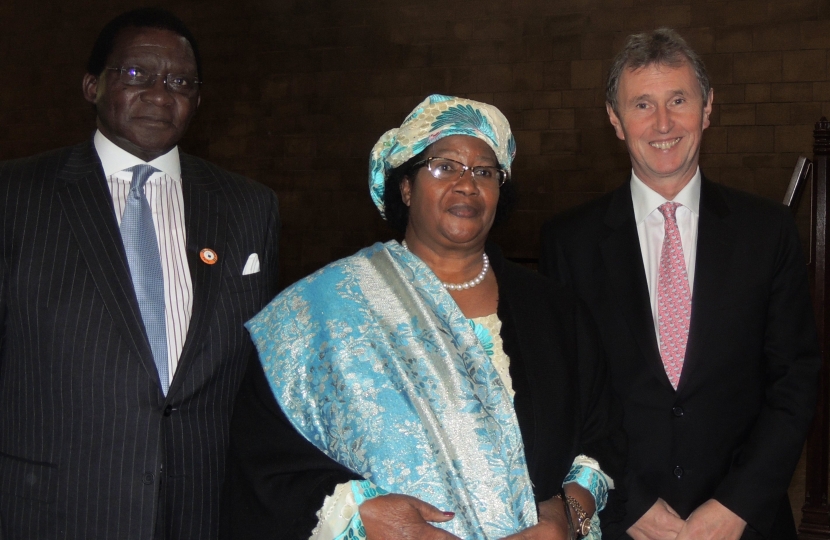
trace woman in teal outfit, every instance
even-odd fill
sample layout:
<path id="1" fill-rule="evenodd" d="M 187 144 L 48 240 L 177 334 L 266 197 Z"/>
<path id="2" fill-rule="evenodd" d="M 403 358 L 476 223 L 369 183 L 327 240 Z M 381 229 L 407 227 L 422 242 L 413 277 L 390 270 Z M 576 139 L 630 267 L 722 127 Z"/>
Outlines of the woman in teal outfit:
<path id="1" fill-rule="evenodd" d="M 375 245 L 326 267 L 285 290 L 248 324 L 272 392 L 292 426 L 320 451 L 364 479 L 338 483 L 320 505 L 312 538 L 542 538 L 601 537 L 597 512 L 605 507 L 622 463 L 619 421 L 610 403 L 606 374 L 594 330 L 583 309 L 568 293 L 530 271 L 505 260 L 497 246 L 485 244 L 492 224 L 505 213 L 513 187 L 509 174 L 516 147 L 507 119 L 493 106 L 466 99 L 433 95 L 420 104 L 398 129 L 387 131 L 371 151 L 370 192 L 381 213 L 404 234 L 404 241 Z"/>

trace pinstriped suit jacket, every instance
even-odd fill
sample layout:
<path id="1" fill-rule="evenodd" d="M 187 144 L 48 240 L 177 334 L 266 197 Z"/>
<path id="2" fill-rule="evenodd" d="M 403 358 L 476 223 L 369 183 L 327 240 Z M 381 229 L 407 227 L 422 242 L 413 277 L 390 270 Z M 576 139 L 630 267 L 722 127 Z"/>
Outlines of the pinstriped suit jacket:
<path id="1" fill-rule="evenodd" d="M 30 158 L 0 163 L 0 536 L 9 539 L 105 538 L 120 539 L 202 539 L 216 537 L 231 407 L 253 347 L 243 324 L 276 293 L 279 216 L 275 194 L 267 188 L 186 154 L 181 155 L 188 259 L 194 288 L 193 313 L 184 348 L 166 399 L 163 395 L 139 310 L 105 178 L 91 141 Z M 259 255 L 262 272 L 242 277 L 242 268 L 251 252 Z M 208 246 L 219 255 L 215 265 L 202 263 L 198 252 Z"/>

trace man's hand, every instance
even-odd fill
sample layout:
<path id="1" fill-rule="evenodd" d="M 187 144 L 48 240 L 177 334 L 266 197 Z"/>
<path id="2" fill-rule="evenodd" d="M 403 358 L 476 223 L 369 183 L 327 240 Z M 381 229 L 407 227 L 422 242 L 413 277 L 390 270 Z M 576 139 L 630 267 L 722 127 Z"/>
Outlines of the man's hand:
<path id="1" fill-rule="evenodd" d="M 569 536 L 568 525 L 562 500 L 558 498 L 552 498 L 539 504 L 538 507 L 539 522 L 535 525 L 507 537 L 501 540 L 568 540 Z"/>
<path id="2" fill-rule="evenodd" d="M 635 540 L 675 540 L 680 532 L 687 523 L 663 500 L 659 498 L 650 509 L 633 525 L 628 529 L 627 533 Z"/>
<path id="3" fill-rule="evenodd" d="M 710 499 L 696 509 L 686 521 L 685 525 L 678 535 L 676 540 L 738 540 L 744 532 L 746 522 L 716 500 Z"/>
<path id="4" fill-rule="evenodd" d="M 460 540 L 456 536 L 430 525 L 427 521 L 438 522 L 446 522 L 452 519 L 454 514 L 450 512 L 443 512 L 433 506 L 414 497 L 398 494 L 390 494 L 370 499 L 362 503 L 359 508 L 360 516 L 364 526 L 368 540 Z"/>

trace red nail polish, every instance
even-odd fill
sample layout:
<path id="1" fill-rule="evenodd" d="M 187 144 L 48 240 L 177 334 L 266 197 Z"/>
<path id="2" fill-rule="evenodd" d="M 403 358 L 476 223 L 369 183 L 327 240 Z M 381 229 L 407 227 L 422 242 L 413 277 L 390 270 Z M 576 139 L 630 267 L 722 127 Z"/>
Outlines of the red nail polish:
<path id="1" fill-rule="evenodd" d="M 445 516 L 450 517 L 454 517 L 455 515 L 455 513 L 454 512 L 450 512 L 444 511 L 446 512 L 442 512 Z"/>

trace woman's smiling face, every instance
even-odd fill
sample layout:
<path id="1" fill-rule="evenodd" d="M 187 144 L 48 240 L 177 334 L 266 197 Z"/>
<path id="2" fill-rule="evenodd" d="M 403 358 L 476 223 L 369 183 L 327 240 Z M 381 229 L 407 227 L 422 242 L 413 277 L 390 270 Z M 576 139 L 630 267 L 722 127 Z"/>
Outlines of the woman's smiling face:
<path id="1" fill-rule="evenodd" d="M 453 180 L 441 180 L 434 178 L 426 165 L 417 170 L 413 178 L 406 177 L 401 184 L 402 199 L 409 208 L 407 234 L 414 233 L 422 242 L 446 249 L 483 244 L 493 223 L 499 198 L 499 182 L 484 182 L 473 179 L 472 171 L 468 170 Z M 464 135 L 453 135 L 439 140 L 426 149 L 424 158 L 441 157 L 451 159 L 470 167 L 485 166 L 499 167 L 495 154 L 485 142 L 477 138 Z"/>

